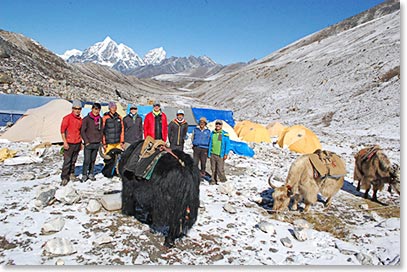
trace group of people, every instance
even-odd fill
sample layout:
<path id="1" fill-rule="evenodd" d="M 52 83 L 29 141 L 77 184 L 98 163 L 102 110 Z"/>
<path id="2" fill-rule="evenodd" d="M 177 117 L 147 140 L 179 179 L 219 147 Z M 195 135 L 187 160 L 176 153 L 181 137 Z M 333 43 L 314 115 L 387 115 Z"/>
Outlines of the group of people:
<path id="1" fill-rule="evenodd" d="M 177 149 L 183 151 L 189 125 L 185 119 L 185 114 L 182 109 L 178 110 L 174 119 L 168 124 L 166 115 L 161 109 L 161 104 L 157 101 L 153 103 L 153 110 L 145 116 L 144 125 L 142 118 L 138 113 L 138 108 L 134 104 L 130 106 L 130 111 L 124 118 L 117 113 L 117 105 L 113 102 L 109 102 L 108 107 L 109 111 L 100 116 L 101 103 L 94 103 L 88 115 L 82 119 L 81 117 L 82 103 L 75 99 L 72 104 L 72 112 L 63 118 L 60 131 L 63 142 L 63 154 L 64 158 L 61 175 L 61 185 L 65 186 L 71 180 L 76 179 L 74 172 L 79 152 L 84 149 L 84 156 L 81 181 L 96 180 L 94 167 L 98 151 L 102 144 L 105 155 L 115 147 L 124 150 L 133 144 L 149 136 L 157 140 L 168 141 L 171 149 Z M 200 176 L 206 176 L 206 162 L 209 157 L 212 173 L 212 178 L 210 184 L 215 184 L 226 181 L 224 162 L 228 157 L 230 146 L 229 134 L 222 129 L 223 120 L 216 120 L 214 132 L 207 129 L 207 121 L 206 117 L 200 117 L 198 126 L 194 129 L 192 134 L 193 156 L 196 165 L 200 164 Z"/>

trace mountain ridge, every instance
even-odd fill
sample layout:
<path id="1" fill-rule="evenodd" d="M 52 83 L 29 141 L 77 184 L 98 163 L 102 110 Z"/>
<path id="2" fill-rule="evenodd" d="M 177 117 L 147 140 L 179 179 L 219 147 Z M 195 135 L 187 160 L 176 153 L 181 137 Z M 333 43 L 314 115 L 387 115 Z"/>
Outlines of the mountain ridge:
<path id="1" fill-rule="evenodd" d="M 149 78 L 163 73 L 168 74 L 174 74 L 201 67 L 211 68 L 219 65 L 207 56 L 172 57 L 166 58 L 166 52 L 163 47 L 160 47 L 149 50 L 142 58 L 131 48 L 122 43 L 118 44 L 108 36 L 101 42 L 97 42 L 93 45 L 89 47 L 82 52 L 76 49 L 67 50 L 64 54 L 59 56 L 69 63 L 85 63 L 92 62 L 110 67 L 127 75 L 133 75 L 140 78 Z"/>

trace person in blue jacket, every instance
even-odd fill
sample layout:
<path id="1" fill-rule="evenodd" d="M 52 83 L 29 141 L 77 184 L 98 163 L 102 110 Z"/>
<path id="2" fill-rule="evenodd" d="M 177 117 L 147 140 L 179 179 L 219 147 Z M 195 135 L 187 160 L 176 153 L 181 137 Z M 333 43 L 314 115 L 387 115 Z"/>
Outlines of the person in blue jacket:
<path id="1" fill-rule="evenodd" d="M 204 116 L 199 119 L 199 125 L 195 127 L 192 133 L 193 156 L 194 162 L 197 167 L 200 161 L 200 172 L 201 176 L 206 176 L 206 164 L 208 156 L 208 151 L 210 139 L 211 131 L 207 127 L 207 120 Z"/>
<path id="2" fill-rule="evenodd" d="M 223 130 L 222 131 L 223 121 L 221 120 L 215 120 L 215 130 L 211 132 L 209 147 L 208 152 L 208 156 L 210 159 L 212 175 L 212 179 L 210 184 L 218 184 L 218 176 L 220 182 L 226 182 L 227 180 L 225 175 L 224 166 L 224 162 L 228 157 L 230 149 L 230 144 L 229 133 Z"/>

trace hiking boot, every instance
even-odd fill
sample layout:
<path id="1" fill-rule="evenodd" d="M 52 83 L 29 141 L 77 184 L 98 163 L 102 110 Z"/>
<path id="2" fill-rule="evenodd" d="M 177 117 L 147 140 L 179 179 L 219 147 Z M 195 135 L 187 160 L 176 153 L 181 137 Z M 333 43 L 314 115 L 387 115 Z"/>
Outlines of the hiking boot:
<path id="1" fill-rule="evenodd" d="M 71 175 L 70 173 L 70 180 L 74 180 L 72 181 L 76 180 L 76 176 L 72 173 Z"/>
<path id="2" fill-rule="evenodd" d="M 81 183 L 86 182 L 87 179 L 88 181 L 88 176 L 84 175 L 82 175 L 82 178 L 80 180 Z"/>
<path id="3" fill-rule="evenodd" d="M 89 178 L 91 181 L 95 181 L 96 179 L 94 175 L 92 173 L 90 176 L 89 174 Z"/>
<path id="4" fill-rule="evenodd" d="M 209 185 L 217 185 L 218 184 L 217 181 L 211 180 L 209 183 Z"/>
<path id="5" fill-rule="evenodd" d="M 68 184 L 69 180 L 65 179 L 62 179 L 61 184 L 59 185 L 64 186 L 66 186 Z"/>

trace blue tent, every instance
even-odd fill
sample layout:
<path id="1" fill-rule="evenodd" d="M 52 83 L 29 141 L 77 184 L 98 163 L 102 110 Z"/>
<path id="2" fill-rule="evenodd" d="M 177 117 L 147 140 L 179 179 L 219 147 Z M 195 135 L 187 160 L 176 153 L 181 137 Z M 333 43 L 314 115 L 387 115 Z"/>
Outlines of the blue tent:
<path id="1" fill-rule="evenodd" d="M 229 124 L 232 128 L 235 126 L 235 122 L 233 118 L 233 112 L 230 110 L 219 110 L 215 109 L 199 108 L 192 108 L 193 113 L 197 121 L 198 122 L 201 117 L 205 117 L 208 121 L 208 123 L 216 120 L 219 119 L 223 120 Z"/>
<path id="2" fill-rule="evenodd" d="M 249 147 L 247 143 L 245 142 L 241 142 L 230 140 L 230 145 L 231 149 L 235 154 L 244 156 L 253 157 L 255 153 L 253 149 Z"/>
<path id="3" fill-rule="evenodd" d="M 152 111 L 153 108 L 152 105 L 137 105 L 138 110 L 138 114 L 142 117 L 143 123 L 144 121 L 144 119 L 147 114 Z M 130 108 L 131 104 L 128 104 L 127 108 L 126 113 L 128 113 L 130 112 Z"/>
<path id="4" fill-rule="evenodd" d="M 6 126 L 8 122 L 15 123 L 28 109 L 35 108 L 39 107 L 47 103 L 52 100 L 57 99 L 57 97 L 34 96 L 30 95 L 1 94 L 0 95 L 0 126 Z"/>

